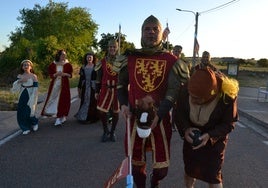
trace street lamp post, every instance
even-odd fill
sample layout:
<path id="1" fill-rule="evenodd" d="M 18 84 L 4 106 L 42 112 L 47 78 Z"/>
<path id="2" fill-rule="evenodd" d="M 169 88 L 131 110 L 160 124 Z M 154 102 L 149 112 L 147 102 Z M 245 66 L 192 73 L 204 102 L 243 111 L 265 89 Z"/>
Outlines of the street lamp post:
<path id="1" fill-rule="evenodd" d="M 189 12 L 194 14 L 195 16 L 195 28 L 194 39 L 193 54 L 193 59 L 192 63 L 193 67 L 195 66 L 196 62 L 196 49 L 195 49 L 197 44 L 197 40 L 198 26 L 198 16 L 201 15 L 197 12 L 192 11 L 188 10 L 184 10 L 180 9 L 177 8 L 176 10 L 184 12 Z"/>

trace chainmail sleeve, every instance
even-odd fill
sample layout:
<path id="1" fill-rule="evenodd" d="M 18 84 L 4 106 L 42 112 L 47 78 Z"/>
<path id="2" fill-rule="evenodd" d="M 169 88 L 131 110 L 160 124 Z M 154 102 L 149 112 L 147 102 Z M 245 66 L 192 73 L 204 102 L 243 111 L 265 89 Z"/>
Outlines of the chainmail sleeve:
<path id="1" fill-rule="evenodd" d="M 101 86 L 102 74 L 103 74 L 102 69 L 102 62 L 100 61 L 98 62 L 97 62 L 94 68 L 95 74 L 96 74 L 95 77 L 96 75 L 95 81 L 95 85 L 96 93 L 99 93 L 100 91 Z"/>
<path id="2" fill-rule="evenodd" d="M 117 86 L 118 98 L 120 105 L 128 105 L 128 89 L 129 79 L 127 65 L 127 56 L 123 55 L 118 55 L 116 59 L 113 66 L 113 72 L 114 70 L 117 74 L 118 72 L 118 81 Z"/>
<path id="3" fill-rule="evenodd" d="M 183 86 L 188 80 L 190 76 L 190 74 L 189 69 L 185 62 L 178 60 L 173 66 L 169 74 L 168 82 L 168 86 L 165 98 L 161 103 L 160 105 L 157 113 L 158 117 L 162 119 L 169 111 L 173 106 L 174 104 L 177 99 L 181 86 Z"/>

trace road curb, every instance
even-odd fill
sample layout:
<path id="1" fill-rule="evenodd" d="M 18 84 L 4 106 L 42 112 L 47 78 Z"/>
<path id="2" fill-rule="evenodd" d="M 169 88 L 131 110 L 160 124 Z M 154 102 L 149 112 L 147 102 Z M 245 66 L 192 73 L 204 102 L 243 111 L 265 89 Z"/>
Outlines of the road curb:
<path id="1" fill-rule="evenodd" d="M 262 121 L 259 119 L 243 111 L 239 109 L 238 108 L 238 113 L 242 115 L 243 116 L 244 116 L 248 119 L 260 125 L 268 131 L 268 124 L 266 122 Z"/>
<path id="2" fill-rule="evenodd" d="M 4 144 L 13 138 L 21 134 L 22 132 L 20 128 L 18 127 L 9 133 L 4 137 L 0 139 L 0 146 Z M 43 105 L 45 101 L 46 97 L 46 94 L 41 94 L 43 95 L 40 95 L 38 100 L 37 105 L 40 108 L 36 108 L 39 110 L 37 110 L 39 114 L 38 117 L 38 119 L 42 116 L 40 115 L 42 107 L 39 106 L 42 105 Z M 71 93 L 71 103 L 76 100 L 78 99 L 78 95 L 73 93 Z"/>

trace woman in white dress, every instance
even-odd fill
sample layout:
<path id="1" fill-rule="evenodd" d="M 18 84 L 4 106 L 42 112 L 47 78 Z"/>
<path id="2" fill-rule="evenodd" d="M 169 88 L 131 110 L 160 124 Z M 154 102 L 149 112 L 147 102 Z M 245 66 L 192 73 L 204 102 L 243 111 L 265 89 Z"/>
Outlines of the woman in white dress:
<path id="1" fill-rule="evenodd" d="M 56 126 L 63 124 L 65 122 L 69 112 L 71 103 L 70 85 L 69 80 L 72 76 L 73 69 L 71 64 L 70 64 L 66 58 L 66 52 L 63 50 L 58 50 L 55 57 L 55 61 L 54 61 L 49 65 L 48 70 L 49 76 L 51 79 L 45 104 L 41 113 L 42 116 L 56 116 L 56 120 L 54 124 Z"/>
<path id="2" fill-rule="evenodd" d="M 21 134 L 25 135 L 29 134 L 31 130 L 36 131 L 38 130 L 38 120 L 35 115 L 35 113 L 38 97 L 38 81 L 37 77 L 34 73 L 33 68 L 33 63 L 29 60 L 23 60 L 21 63 L 20 69 L 21 73 L 17 76 L 17 80 L 13 83 L 13 86 L 11 90 L 14 93 L 18 92 L 19 93 L 19 97 L 17 111 L 17 121 L 19 126 L 23 132 Z"/>

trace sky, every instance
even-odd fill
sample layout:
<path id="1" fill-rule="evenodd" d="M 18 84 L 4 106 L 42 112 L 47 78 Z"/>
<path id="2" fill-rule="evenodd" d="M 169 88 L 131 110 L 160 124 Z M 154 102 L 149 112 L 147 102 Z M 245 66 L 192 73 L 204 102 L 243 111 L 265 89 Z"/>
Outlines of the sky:
<path id="1" fill-rule="evenodd" d="M 97 38 L 101 39 L 100 35 L 109 33 L 114 34 L 119 31 L 119 25 L 121 25 L 121 32 L 126 36 L 126 40 L 135 44 L 136 48 L 140 48 L 141 28 L 142 23 L 148 16 L 153 15 L 158 18 L 164 29 L 168 23 L 170 31 L 168 40 L 173 46 L 177 44 L 183 46 L 183 53 L 188 57 L 193 56 L 193 48 L 195 28 L 195 16 L 198 12 L 197 37 L 200 47 L 199 54 L 201 57 L 203 51 L 209 51 L 212 57 L 231 57 L 247 59 L 259 59 L 264 58 L 268 59 L 268 35 L 268 28 L 267 19 L 265 21 L 268 4 L 267 0 L 204 0 L 131 0 L 68 0 L 54 0 L 54 2 L 61 2 L 68 3 L 68 8 L 79 7 L 86 8 L 91 15 L 94 22 L 99 25 Z M 22 26 L 17 19 L 20 15 L 19 11 L 24 8 L 33 9 L 35 4 L 46 6 L 50 0 L 8 0 L 0 6 L 0 51 L 4 50 L 5 46 L 9 46 L 10 42 L 8 36 L 18 28 Z M 229 2 L 232 2 L 222 8 L 208 11 Z M 178 11 L 177 8 L 187 11 Z"/>

